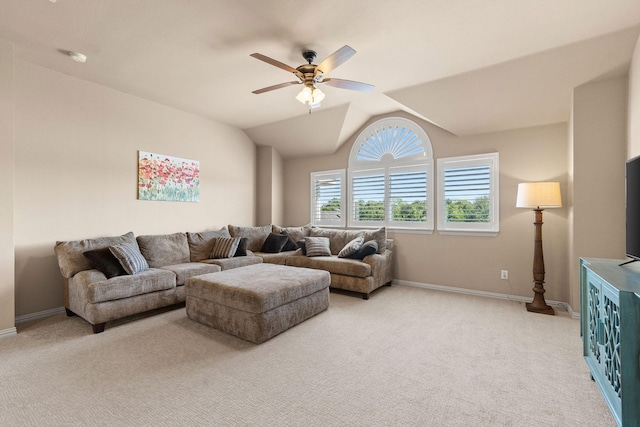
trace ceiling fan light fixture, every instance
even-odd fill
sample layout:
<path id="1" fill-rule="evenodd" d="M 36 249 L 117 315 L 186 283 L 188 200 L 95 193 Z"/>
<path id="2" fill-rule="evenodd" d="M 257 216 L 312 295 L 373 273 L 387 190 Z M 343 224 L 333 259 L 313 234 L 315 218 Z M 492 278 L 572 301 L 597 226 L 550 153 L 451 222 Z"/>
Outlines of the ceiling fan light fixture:
<path id="1" fill-rule="evenodd" d="M 312 97 L 312 90 L 310 87 L 306 86 L 297 94 L 296 99 L 301 103 L 305 104 L 311 101 Z"/>
<path id="2" fill-rule="evenodd" d="M 325 98 L 325 94 L 321 90 L 316 88 L 312 86 L 305 86 L 301 91 L 296 97 L 298 101 L 304 104 L 308 104 L 312 108 L 316 108 L 320 106 L 321 101 Z"/>

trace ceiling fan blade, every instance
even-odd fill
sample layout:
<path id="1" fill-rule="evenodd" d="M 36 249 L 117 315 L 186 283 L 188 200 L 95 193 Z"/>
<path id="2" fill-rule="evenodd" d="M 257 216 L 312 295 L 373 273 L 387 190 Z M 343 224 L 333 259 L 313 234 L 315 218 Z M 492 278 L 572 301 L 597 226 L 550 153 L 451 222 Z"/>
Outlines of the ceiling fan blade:
<path id="1" fill-rule="evenodd" d="M 250 56 L 282 69 L 289 72 L 293 73 L 297 75 L 299 72 L 294 68 L 283 63 L 266 56 L 259 53 L 254 53 L 250 55 Z"/>
<path id="2" fill-rule="evenodd" d="M 291 81 L 293 82 L 288 82 L 275 85 L 256 90 L 252 91 L 252 93 L 257 94 L 258 94 L 278 89 L 292 85 L 302 84 L 298 81 Z"/>
<path id="3" fill-rule="evenodd" d="M 317 73 L 322 73 L 326 74 L 340 65 L 346 61 L 357 52 L 347 44 L 329 56 L 325 59 L 316 67 Z"/>
<path id="4" fill-rule="evenodd" d="M 375 86 L 368 84 L 360 82 L 341 79 L 330 78 L 326 78 L 319 83 L 334 87 L 345 89 L 368 92 L 374 90 Z"/>

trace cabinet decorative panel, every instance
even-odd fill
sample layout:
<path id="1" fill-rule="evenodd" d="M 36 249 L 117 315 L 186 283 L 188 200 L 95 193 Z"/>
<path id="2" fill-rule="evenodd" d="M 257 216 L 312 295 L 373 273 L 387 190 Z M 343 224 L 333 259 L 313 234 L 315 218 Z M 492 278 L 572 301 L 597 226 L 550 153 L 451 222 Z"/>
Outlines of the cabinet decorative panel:
<path id="1" fill-rule="evenodd" d="M 587 258 L 580 261 L 581 315 L 581 331 L 583 338 L 583 354 L 593 379 L 602 393 L 618 425 L 640 427 L 640 263 L 619 265 L 625 261 L 603 259 Z"/>

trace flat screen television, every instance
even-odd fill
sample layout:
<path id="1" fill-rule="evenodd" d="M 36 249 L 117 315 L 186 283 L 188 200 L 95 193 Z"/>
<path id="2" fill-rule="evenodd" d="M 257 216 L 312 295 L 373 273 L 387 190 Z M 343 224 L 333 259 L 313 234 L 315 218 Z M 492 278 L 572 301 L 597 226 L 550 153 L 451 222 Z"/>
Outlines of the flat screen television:
<path id="1" fill-rule="evenodd" d="M 632 259 L 624 264 L 636 261 L 640 261 L 640 156 L 626 161 L 626 256 Z"/>

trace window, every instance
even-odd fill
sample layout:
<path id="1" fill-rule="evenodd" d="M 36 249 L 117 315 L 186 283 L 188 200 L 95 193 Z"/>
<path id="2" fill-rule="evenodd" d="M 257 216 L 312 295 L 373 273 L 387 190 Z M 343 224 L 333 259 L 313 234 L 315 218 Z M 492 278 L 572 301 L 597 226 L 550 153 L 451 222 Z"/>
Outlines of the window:
<path id="1" fill-rule="evenodd" d="M 498 152 L 489 154 L 475 155 L 438 159 L 438 230 L 444 234 L 449 233 L 473 234 L 478 233 L 497 233 L 499 229 Z"/>
<path id="2" fill-rule="evenodd" d="M 315 172 L 311 173 L 311 223 L 315 225 L 323 226 L 344 227 L 346 223 L 346 217 L 345 213 L 346 209 L 344 192 L 345 170 L 335 170 L 331 171 Z"/>
<path id="3" fill-rule="evenodd" d="M 410 120 L 401 118 L 387 118 L 375 122 L 363 130 L 356 140 L 352 148 L 349 163 L 349 226 L 356 227 L 384 226 L 397 229 L 405 228 L 410 229 L 433 230 L 433 207 L 432 186 L 433 166 L 431 142 L 423 129 Z"/>

